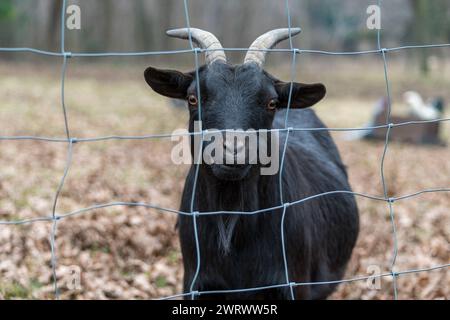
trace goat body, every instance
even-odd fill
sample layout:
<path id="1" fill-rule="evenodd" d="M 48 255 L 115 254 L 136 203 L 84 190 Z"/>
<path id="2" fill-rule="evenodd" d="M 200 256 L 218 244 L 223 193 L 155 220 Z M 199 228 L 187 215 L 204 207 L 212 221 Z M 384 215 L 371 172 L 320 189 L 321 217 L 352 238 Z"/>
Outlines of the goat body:
<path id="1" fill-rule="evenodd" d="M 283 201 L 289 203 L 325 192 L 340 191 L 344 192 L 321 196 L 287 207 L 286 212 L 284 230 L 289 282 L 315 282 L 341 280 L 356 241 L 359 229 L 358 210 L 348 182 L 346 171 L 333 140 L 327 131 L 290 131 L 282 172 Z M 201 215 L 196 218 L 200 255 L 200 271 L 194 285 L 194 290 L 203 291 L 248 288 L 286 283 L 281 237 L 282 208 L 252 215 L 236 214 Z M 195 192 L 194 211 L 204 212 L 215 211 L 251 211 L 280 206 L 279 174 L 266 176 L 256 174 L 240 181 L 222 181 L 205 172 L 206 168 L 201 165 Z M 181 215 L 179 219 L 180 242 L 184 261 L 184 290 L 188 293 L 196 271 L 197 261 L 196 246 L 193 217 Z M 289 287 L 275 289 L 204 296 L 204 298 L 247 299 L 291 299 Z M 295 287 L 295 299 L 323 299 L 333 292 L 337 284 L 299 286 Z M 289 119 L 299 127 L 310 128 L 325 126 L 311 109 L 290 110 Z M 188 174 L 182 198 L 181 211 L 190 212 L 196 166 L 192 166 Z M 280 110 L 274 118 L 273 128 L 284 128 L 285 110 Z M 285 141 L 286 132 L 280 132 L 280 141 Z M 281 144 L 280 153 L 284 150 Z"/>

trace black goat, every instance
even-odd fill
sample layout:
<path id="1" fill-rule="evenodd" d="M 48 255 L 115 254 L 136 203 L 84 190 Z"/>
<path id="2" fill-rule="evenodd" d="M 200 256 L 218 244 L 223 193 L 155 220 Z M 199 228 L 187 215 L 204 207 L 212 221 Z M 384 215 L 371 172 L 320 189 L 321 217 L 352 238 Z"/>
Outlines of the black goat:
<path id="1" fill-rule="evenodd" d="M 203 129 L 267 129 L 284 127 L 285 109 L 288 103 L 291 83 L 278 80 L 262 69 L 266 51 L 290 36 L 287 29 L 273 30 L 259 37 L 251 46 L 243 64 L 234 66 L 226 63 L 226 57 L 218 40 L 210 33 L 198 29 L 190 28 L 192 38 L 200 47 L 212 50 L 206 52 L 206 64 L 198 69 L 201 97 L 201 119 L 199 119 L 196 72 L 185 73 L 149 67 L 145 72 L 145 80 L 158 93 L 171 98 L 187 99 L 190 112 L 190 131 L 194 131 L 194 121 L 201 120 Z M 281 226 L 282 208 L 253 215 L 237 215 L 225 214 L 196 216 L 202 267 L 192 289 L 200 291 L 236 289 L 286 283 L 281 240 Z M 357 238 L 359 227 L 358 212 L 354 196 L 350 193 L 336 193 L 315 198 L 287 208 L 285 219 L 285 241 L 289 282 L 310 282 L 340 280 L 343 275 Z M 334 142 L 327 131 L 292 131 L 289 136 L 282 176 L 283 202 L 291 202 L 310 196 L 330 191 L 351 191 L 346 171 Z M 228 165 L 202 163 L 200 167 L 194 201 L 194 211 L 252 211 L 281 205 L 279 173 L 272 175 L 260 175 L 261 164 Z M 295 127 L 312 128 L 325 127 L 312 110 L 306 109 L 322 99 L 326 93 L 323 84 L 309 84 L 293 83 L 289 120 Z M 184 290 L 188 293 L 196 271 L 197 261 L 193 217 L 181 215 L 179 219 L 179 232 L 184 265 Z M 203 298 L 242 299 L 291 299 L 289 286 L 270 290 L 198 296 Z M 336 284 L 299 286 L 294 289 L 295 299 L 324 299 L 334 291 Z M 181 211 L 190 212 L 196 166 L 192 165 L 188 174 L 181 202 Z M 189 36 L 188 28 L 169 31 L 169 35 L 185 39 Z M 279 140 L 284 142 L 287 134 L 283 130 Z M 292 28 L 291 34 L 296 35 L 301 30 Z M 275 152 L 282 154 L 282 145 Z"/>

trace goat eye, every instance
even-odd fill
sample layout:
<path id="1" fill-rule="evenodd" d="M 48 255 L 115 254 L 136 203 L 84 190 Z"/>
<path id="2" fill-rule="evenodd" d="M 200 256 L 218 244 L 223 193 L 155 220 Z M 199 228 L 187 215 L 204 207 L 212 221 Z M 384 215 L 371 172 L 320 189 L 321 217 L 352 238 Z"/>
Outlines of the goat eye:
<path id="1" fill-rule="evenodd" d="M 198 104 L 198 100 L 196 96 L 194 95 L 189 95 L 187 101 L 188 99 L 188 103 L 192 106 L 196 106 Z"/>
<path id="2" fill-rule="evenodd" d="M 267 109 L 272 111 L 276 109 L 278 105 L 278 100 L 276 99 L 272 99 L 272 101 L 271 99 L 267 105 Z"/>

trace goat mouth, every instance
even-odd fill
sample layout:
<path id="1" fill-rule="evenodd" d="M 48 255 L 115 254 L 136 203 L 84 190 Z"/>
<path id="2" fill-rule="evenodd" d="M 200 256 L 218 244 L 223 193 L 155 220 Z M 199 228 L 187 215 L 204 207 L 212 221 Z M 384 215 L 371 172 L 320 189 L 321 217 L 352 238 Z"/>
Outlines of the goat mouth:
<path id="1" fill-rule="evenodd" d="M 212 172 L 215 177 L 222 180 L 234 181 L 243 179 L 248 175 L 250 170 L 252 166 L 248 164 L 238 165 L 213 164 L 211 167 Z"/>

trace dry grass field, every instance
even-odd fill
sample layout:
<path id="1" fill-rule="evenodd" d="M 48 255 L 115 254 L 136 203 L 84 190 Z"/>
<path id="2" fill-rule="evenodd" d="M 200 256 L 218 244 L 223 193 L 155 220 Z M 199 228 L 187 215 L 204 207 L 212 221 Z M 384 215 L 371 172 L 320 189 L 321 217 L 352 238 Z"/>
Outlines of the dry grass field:
<path id="1" fill-rule="evenodd" d="M 143 299 L 163 297 L 181 292 L 182 268 L 174 214 L 138 207 L 115 206 L 86 212 L 57 222 L 56 243 L 58 285 L 63 299 Z M 170 153 L 173 143 L 168 139 L 83 142 L 74 145 L 72 164 L 57 204 L 57 213 L 62 214 L 93 205 L 118 201 L 145 202 L 177 210 L 187 167 L 171 164 Z M 143 81 L 143 71 L 153 60 L 141 60 L 132 65 L 124 65 L 125 60 L 87 62 L 80 58 L 74 58 L 69 61 L 66 79 L 65 96 L 71 134 L 76 138 L 112 135 L 140 135 L 154 133 L 169 133 L 186 125 L 188 112 L 172 105 L 170 101 L 153 93 Z M 53 200 L 66 163 L 67 144 L 58 142 L 0 140 L 0 221 L 11 221 L 51 215 Z M 25 135 L 64 137 L 64 125 L 61 108 L 59 59 L 42 58 L 34 62 L 0 62 L 0 136 Z M 381 59 L 377 58 L 315 58 L 307 55 L 300 63 L 295 80 L 304 82 L 323 81 L 328 89 L 328 96 L 315 109 L 329 127 L 361 126 L 369 120 L 374 102 L 386 93 Z M 450 193 L 443 192 L 426 194 L 393 203 L 398 241 L 397 271 L 442 265 L 450 262 Z M 20 225 L 0 225 L 0 298 L 53 298 L 50 244 L 51 221 Z M 450 151 L 448 147 L 406 145 L 392 142 L 388 149 L 384 168 L 389 196 L 401 196 L 425 189 L 450 187 Z M 375 265 L 383 272 L 388 272 L 393 253 L 393 235 L 387 203 L 357 197 L 361 222 L 360 236 L 347 271 L 346 278 L 369 275 L 367 267 Z M 383 194 L 380 172 L 380 162 L 384 146 L 383 142 L 347 141 L 344 133 L 336 132 L 334 136 L 348 169 L 353 191 L 379 196 Z M 394 114 L 405 110 L 401 98 L 402 91 L 414 89 L 427 96 L 442 95 L 450 102 L 450 63 L 441 61 L 427 78 L 421 77 L 409 63 L 391 59 L 389 65 Z M 403 275 L 398 278 L 398 294 L 401 299 L 450 299 L 450 269 Z M 392 278 L 384 277 L 379 290 L 368 289 L 365 281 L 341 284 L 331 299 L 391 299 L 393 295 Z M 81 269 L 80 287 L 70 289 L 72 266 Z M 450 143 L 450 124 L 443 121 L 441 135 L 446 142 Z M 269 70 L 289 81 L 289 67 Z"/>

